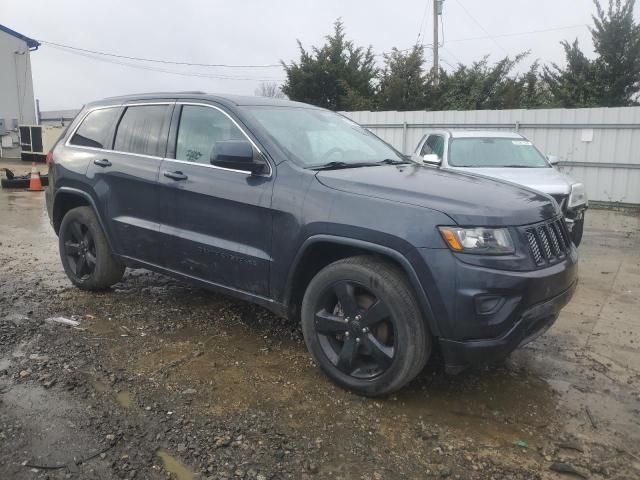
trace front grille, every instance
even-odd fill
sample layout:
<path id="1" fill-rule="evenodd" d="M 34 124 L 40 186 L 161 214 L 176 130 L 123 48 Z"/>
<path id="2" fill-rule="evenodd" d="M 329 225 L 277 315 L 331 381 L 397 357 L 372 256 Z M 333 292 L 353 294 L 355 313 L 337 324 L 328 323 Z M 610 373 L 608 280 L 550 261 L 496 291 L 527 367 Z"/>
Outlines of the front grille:
<path id="1" fill-rule="evenodd" d="M 571 243 L 563 218 L 558 218 L 551 221 L 536 225 L 525 229 L 525 235 L 534 261 L 537 266 L 545 266 L 554 264 L 560 262 L 569 254 L 571 247 Z"/>

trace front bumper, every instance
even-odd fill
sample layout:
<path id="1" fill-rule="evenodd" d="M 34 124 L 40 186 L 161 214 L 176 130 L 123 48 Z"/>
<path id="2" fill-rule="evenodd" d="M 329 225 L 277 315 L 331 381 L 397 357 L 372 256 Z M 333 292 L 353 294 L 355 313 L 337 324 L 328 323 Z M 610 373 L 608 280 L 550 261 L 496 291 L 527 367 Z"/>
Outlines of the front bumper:
<path id="1" fill-rule="evenodd" d="M 508 269 L 520 263 L 507 257 L 489 260 L 502 268 L 490 268 L 478 258 L 441 249 L 419 249 L 421 259 L 428 268 L 421 271 L 420 280 L 429 300 L 435 325 L 432 330 L 437 338 L 444 361 L 449 371 L 458 371 L 469 365 L 494 360 L 508 354 L 520 345 L 533 339 L 552 325 L 561 309 L 570 299 L 576 286 L 578 277 L 578 258 L 577 249 L 571 245 L 562 261 L 540 268 L 521 270 Z"/>
<path id="2" fill-rule="evenodd" d="M 513 327 L 501 337 L 496 339 L 459 341 L 440 339 L 440 347 L 444 358 L 447 372 L 452 373 L 457 373 L 469 366 L 493 361 L 505 357 L 517 348 L 531 342 L 550 328 L 556 320 L 561 309 L 571 300 L 577 285 L 576 279 L 571 286 L 561 293 L 546 301 L 533 306 L 524 311 Z"/>

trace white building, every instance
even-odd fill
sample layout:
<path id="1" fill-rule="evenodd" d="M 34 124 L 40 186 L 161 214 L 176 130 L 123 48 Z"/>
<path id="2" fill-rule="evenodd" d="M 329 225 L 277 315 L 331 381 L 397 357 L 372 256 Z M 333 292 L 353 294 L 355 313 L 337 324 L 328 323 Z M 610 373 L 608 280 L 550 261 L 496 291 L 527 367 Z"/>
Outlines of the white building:
<path id="1" fill-rule="evenodd" d="M 38 122 L 34 97 L 30 56 L 30 52 L 37 50 L 40 43 L 0 24 L 0 146 L 0 156 L 9 157 L 19 157 L 20 153 L 18 133 L 18 125 L 34 125 Z"/>

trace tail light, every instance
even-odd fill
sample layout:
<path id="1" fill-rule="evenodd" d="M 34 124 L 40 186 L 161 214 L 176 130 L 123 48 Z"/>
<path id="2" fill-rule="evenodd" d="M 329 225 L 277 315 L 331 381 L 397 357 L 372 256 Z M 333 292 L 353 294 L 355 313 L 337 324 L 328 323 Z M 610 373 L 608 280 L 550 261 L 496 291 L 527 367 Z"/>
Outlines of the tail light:
<path id="1" fill-rule="evenodd" d="M 53 152 L 51 151 L 49 151 L 46 157 L 46 162 L 47 166 L 50 166 L 52 164 L 53 160 Z"/>

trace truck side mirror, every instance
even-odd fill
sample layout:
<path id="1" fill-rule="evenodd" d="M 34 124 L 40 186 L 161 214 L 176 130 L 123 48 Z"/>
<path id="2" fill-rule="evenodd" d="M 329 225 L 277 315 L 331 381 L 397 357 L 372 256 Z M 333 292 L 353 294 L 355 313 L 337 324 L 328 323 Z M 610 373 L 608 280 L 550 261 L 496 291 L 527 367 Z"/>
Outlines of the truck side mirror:
<path id="1" fill-rule="evenodd" d="M 559 163 L 560 159 L 558 156 L 552 155 L 547 155 L 547 158 L 548 160 L 551 165 L 555 165 Z"/>
<path id="2" fill-rule="evenodd" d="M 252 146 L 249 142 L 242 140 L 227 140 L 225 141 L 219 141 L 215 142 L 211 153 L 210 160 L 211 165 L 236 170 L 247 171 L 253 174 L 262 174 L 266 169 L 266 164 L 260 158 L 255 158 Z"/>
<path id="3" fill-rule="evenodd" d="M 434 166 L 439 166 L 442 162 L 442 161 L 438 156 L 437 154 L 424 154 L 422 158 L 423 163 Z"/>

